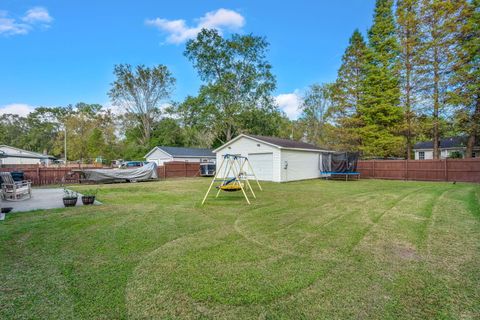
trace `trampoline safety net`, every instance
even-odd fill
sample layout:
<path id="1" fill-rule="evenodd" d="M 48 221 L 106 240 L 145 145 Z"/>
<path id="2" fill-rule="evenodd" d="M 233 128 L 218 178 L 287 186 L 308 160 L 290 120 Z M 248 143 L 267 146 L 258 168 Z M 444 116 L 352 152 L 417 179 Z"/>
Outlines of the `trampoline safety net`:
<path id="1" fill-rule="evenodd" d="M 356 172 L 359 153 L 357 152 L 322 152 L 320 156 L 320 171 L 327 174 L 332 173 L 349 173 Z"/>

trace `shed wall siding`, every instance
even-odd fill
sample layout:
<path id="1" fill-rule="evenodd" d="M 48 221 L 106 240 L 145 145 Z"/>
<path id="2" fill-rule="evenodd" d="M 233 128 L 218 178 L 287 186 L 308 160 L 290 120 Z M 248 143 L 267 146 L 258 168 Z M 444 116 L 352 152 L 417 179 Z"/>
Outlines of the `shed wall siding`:
<path id="1" fill-rule="evenodd" d="M 271 181 L 277 182 L 281 182 L 280 165 L 280 149 L 269 145 L 264 143 L 253 140 L 246 137 L 243 137 L 229 145 L 219 150 L 216 154 L 217 168 L 219 167 L 222 162 L 224 154 L 234 154 L 243 156 L 247 157 L 251 154 L 272 153 L 272 159 L 273 180 Z"/>
<path id="2" fill-rule="evenodd" d="M 162 165 L 165 162 L 172 161 L 173 159 L 171 156 L 162 151 L 158 149 L 155 150 L 155 151 L 150 154 L 148 158 L 146 158 L 146 161 L 150 162 L 154 162 L 158 165 Z"/>
<path id="3" fill-rule="evenodd" d="M 186 158 L 179 157 L 175 157 L 174 156 L 173 161 L 190 162 L 213 162 L 216 160 L 211 158 L 205 157 L 184 157 Z M 207 161 L 204 161 L 205 160 Z"/>
<path id="4" fill-rule="evenodd" d="M 281 150 L 281 173 L 282 181 L 294 181 L 299 180 L 319 178 L 320 177 L 319 162 L 319 153 L 315 152 L 302 151 L 290 150 Z M 288 164 L 286 170 L 285 167 L 286 163 Z"/>

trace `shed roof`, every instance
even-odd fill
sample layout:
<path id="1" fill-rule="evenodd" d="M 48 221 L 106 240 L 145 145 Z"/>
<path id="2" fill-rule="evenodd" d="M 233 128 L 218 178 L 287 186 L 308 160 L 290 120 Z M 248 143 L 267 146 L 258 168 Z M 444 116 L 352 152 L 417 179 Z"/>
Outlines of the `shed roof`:
<path id="1" fill-rule="evenodd" d="M 241 134 L 213 151 L 217 152 L 242 137 L 250 138 L 251 139 L 268 144 L 275 147 L 286 149 L 306 150 L 313 151 L 326 151 L 326 150 L 311 144 L 299 141 L 292 140 L 275 137 L 257 135 L 247 134 Z"/>
<path id="2" fill-rule="evenodd" d="M 173 157 L 210 157 L 214 158 L 215 156 L 211 149 L 203 148 L 193 148 L 181 147 L 161 146 L 157 146 L 144 157 L 147 157 L 157 148 L 165 152 Z"/>
<path id="3" fill-rule="evenodd" d="M 245 136 L 248 136 L 277 146 L 285 148 L 301 149 L 322 150 L 322 149 L 312 144 L 307 143 L 299 141 L 292 140 L 275 137 L 264 136 L 258 135 L 252 135 L 248 134 Z"/>

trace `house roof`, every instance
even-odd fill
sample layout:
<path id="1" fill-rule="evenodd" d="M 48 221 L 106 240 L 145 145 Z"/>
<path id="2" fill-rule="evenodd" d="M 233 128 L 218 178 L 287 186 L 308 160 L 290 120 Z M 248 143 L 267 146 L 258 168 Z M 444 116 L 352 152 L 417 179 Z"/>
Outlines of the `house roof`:
<path id="1" fill-rule="evenodd" d="M 208 157 L 215 158 L 215 154 L 213 153 L 211 149 L 203 148 L 191 148 L 181 147 L 161 146 L 157 146 L 144 157 L 148 157 L 154 150 L 159 149 L 172 156 L 173 157 Z"/>
<path id="2" fill-rule="evenodd" d="M 6 145 L 0 145 L 0 148 L 4 147 L 7 148 L 13 149 L 18 151 L 22 153 L 18 154 L 9 154 L 5 152 L 0 150 L 0 157 L 4 158 L 11 157 L 19 158 L 48 159 L 56 159 L 56 158 L 50 155 L 46 155 L 39 153 L 14 147 Z"/>
<path id="3" fill-rule="evenodd" d="M 246 137 L 260 142 L 263 142 L 272 146 L 285 149 L 307 150 L 312 151 L 325 151 L 325 149 L 320 148 L 312 144 L 307 143 L 298 141 L 280 138 L 274 137 L 246 134 L 241 134 L 220 147 L 214 150 L 214 152 L 218 152 L 218 151 L 242 137 Z"/>
<path id="4" fill-rule="evenodd" d="M 440 140 L 440 148 L 442 149 L 455 148 L 461 148 L 466 147 L 468 138 L 465 136 L 456 136 L 454 137 L 449 137 L 441 139 Z M 433 149 L 433 141 L 422 141 L 424 142 L 419 142 L 414 145 L 414 149 Z M 478 146 L 478 141 L 477 144 Z"/>

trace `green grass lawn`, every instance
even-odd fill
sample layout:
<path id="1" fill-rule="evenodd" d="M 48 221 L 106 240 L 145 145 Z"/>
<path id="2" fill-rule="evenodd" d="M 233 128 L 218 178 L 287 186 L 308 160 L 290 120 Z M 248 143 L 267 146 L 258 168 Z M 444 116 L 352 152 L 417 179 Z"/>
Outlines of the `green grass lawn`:
<path id="1" fill-rule="evenodd" d="M 267 183 L 249 207 L 239 193 L 222 193 L 219 199 L 211 199 L 203 208 L 199 205 L 209 182 L 208 178 L 148 183 L 101 185 L 98 196 L 104 205 L 13 214 L 0 224 L 0 319 L 90 319 L 155 318 L 208 319 L 219 318 L 242 319 L 316 319 L 321 318 L 402 319 L 480 319 L 480 185 L 415 182 L 363 180 L 352 182 L 315 180 L 283 184 Z"/>

